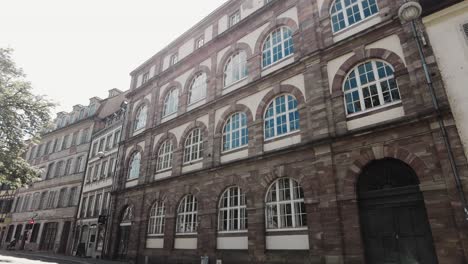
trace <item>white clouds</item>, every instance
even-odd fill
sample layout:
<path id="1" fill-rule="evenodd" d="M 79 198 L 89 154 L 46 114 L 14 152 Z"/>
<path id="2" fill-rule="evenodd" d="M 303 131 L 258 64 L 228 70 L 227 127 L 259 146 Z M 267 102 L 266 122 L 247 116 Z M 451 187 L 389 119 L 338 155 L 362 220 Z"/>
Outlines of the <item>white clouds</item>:
<path id="1" fill-rule="evenodd" d="M 130 81 L 129 72 L 145 61 L 223 3 L 226 0 L 204 0 L 202 5 L 199 1 L 181 1 L 135 0 L 131 1 L 113 0 L 89 0 L 75 1 L 53 0 L 3 0 L 1 10 L 9 10 L 0 16 L 0 47 L 10 47 L 15 49 L 14 59 L 24 69 L 38 94 L 46 94 L 61 104 L 56 111 L 70 111 L 74 104 L 88 104 L 88 98 L 95 96 L 105 97 L 108 90 L 115 87 L 124 90 L 128 89 Z"/>

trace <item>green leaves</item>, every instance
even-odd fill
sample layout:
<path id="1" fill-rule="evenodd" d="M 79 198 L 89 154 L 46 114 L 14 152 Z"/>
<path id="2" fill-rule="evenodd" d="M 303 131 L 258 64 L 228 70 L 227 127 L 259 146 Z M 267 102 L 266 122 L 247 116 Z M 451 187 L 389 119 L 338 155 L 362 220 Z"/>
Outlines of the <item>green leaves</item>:
<path id="1" fill-rule="evenodd" d="M 44 97 L 33 94 L 31 84 L 25 80 L 25 76 L 22 70 L 17 68 L 11 57 L 12 49 L 0 49 L 0 183 L 4 183 L 19 187 L 29 182 L 40 175 L 38 171 L 29 165 L 22 157 L 26 149 L 25 139 L 29 139 L 33 141 L 38 140 L 38 135 L 42 128 L 46 126 L 50 121 L 50 110 L 55 105 Z"/>

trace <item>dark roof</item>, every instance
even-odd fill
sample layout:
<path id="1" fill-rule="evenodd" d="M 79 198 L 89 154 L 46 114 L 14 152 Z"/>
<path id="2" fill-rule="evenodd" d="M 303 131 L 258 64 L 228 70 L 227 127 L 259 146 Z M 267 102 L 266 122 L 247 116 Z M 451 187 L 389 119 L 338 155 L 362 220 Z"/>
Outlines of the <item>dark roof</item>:
<path id="1" fill-rule="evenodd" d="M 460 2 L 463 2 L 463 0 L 420 0 L 420 4 L 422 5 L 423 11 L 423 16 L 426 16 L 443 9 Z"/>

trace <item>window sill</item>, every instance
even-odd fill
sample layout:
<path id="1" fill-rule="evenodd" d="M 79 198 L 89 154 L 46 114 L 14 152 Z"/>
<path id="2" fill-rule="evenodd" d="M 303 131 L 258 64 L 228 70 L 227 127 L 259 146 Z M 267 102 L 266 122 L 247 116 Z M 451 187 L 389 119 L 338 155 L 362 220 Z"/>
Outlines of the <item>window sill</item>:
<path id="1" fill-rule="evenodd" d="M 177 233 L 174 235 L 181 237 L 192 237 L 190 236 L 194 237 L 198 236 L 198 233 L 194 232 L 196 233 Z"/>
<path id="2" fill-rule="evenodd" d="M 271 137 L 267 139 L 264 140 L 264 143 L 270 143 L 275 141 L 278 140 L 295 135 L 300 133 L 300 129 L 299 129 L 297 130 L 296 130 L 289 132 L 288 133 L 277 136 Z"/>
<path id="3" fill-rule="evenodd" d="M 364 19 L 359 22 L 341 30 L 334 33 L 333 36 L 333 40 L 335 43 L 345 39 L 351 36 L 371 27 L 381 22 L 383 20 L 380 16 L 380 12 L 377 13 Z"/>
<path id="4" fill-rule="evenodd" d="M 170 171 L 172 170 L 172 167 L 168 168 L 166 168 L 159 170 L 158 170 L 154 173 L 158 174 Z"/>
<path id="5" fill-rule="evenodd" d="M 292 228 L 276 229 L 266 229 L 266 232 L 269 233 L 275 233 L 286 232 L 303 231 L 307 231 L 308 229 L 308 227 L 302 227 L 298 228 Z"/>
<path id="6" fill-rule="evenodd" d="M 267 75 L 277 70 L 290 64 L 294 62 L 294 52 L 286 57 L 284 57 L 281 59 L 261 69 L 261 75 L 262 77 Z"/>
<path id="7" fill-rule="evenodd" d="M 147 235 L 147 238 L 163 238 L 164 236 L 164 234 L 151 234 Z"/>
<path id="8" fill-rule="evenodd" d="M 242 82 L 248 78 L 248 75 L 246 75 L 246 76 L 228 85 L 223 87 L 223 90 L 225 90 L 229 89 L 234 86 Z"/>
<path id="9" fill-rule="evenodd" d="M 349 114 L 346 116 L 347 120 L 351 120 L 356 118 L 363 117 L 383 109 L 392 107 L 393 106 L 402 104 L 402 102 L 401 100 L 385 104 L 380 106 L 371 108 L 366 110 L 351 114 Z"/>
<path id="10" fill-rule="evenodd" d="M 244 150 L 248 148 L 248 144 L 247 144 L 236 148 L 224 151 L 222 151 L 221 155 L 225 155 L 234 153 L 240 151 Z"/>

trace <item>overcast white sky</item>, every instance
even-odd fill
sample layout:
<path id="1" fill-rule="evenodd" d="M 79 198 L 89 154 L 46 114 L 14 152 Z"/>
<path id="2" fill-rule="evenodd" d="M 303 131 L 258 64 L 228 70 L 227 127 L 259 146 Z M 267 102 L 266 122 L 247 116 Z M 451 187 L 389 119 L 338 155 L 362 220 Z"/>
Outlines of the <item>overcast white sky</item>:
<path id="1" fill-rule="evenodd" d="M 71 111 L 73 105 L 78 104 L 88 105 L 88 99 L 94 96 L 105 98 L 109 89 L 114 88 L 128 90 L 130 82 L 129 73 L 227 0 L 204 0 L 200 1 L 184 0 L 95 0 L 1 0 L 0 31 L 0 47 L 10 47 L 15 50 L 13 57 L 17 64 L 24 69 L 28 80 L 32 82 L 36 93 L 48 95 L 52 99 L 60 104 L 55 111 Z"/>

